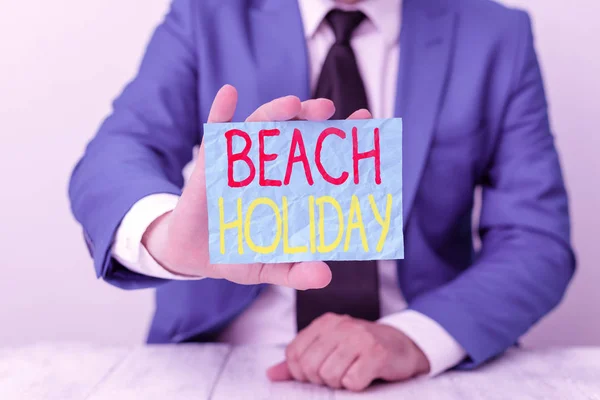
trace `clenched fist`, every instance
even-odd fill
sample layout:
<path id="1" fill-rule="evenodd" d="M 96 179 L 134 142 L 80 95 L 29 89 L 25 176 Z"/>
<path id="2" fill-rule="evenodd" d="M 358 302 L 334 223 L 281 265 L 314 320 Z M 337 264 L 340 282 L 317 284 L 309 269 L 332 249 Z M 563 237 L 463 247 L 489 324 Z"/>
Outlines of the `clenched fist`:
<path id="1" fill-rule="evenodd" d="M 280 381 L 293 379 L 304 382 L 310 382 L 335 388 L 344 388 L 354 391 L 365 390 L 376 378 L 388 381 L 399 381 L 430 372 L 430 366 L 426 357 L 411 339 L 395 328 L 386 325 L 335 314 L 328 313 L 315 320 L 306 328 L 299 333 L 286 349 L 286 360 L 268 369 L 267 374 L 272 381 Z"/>

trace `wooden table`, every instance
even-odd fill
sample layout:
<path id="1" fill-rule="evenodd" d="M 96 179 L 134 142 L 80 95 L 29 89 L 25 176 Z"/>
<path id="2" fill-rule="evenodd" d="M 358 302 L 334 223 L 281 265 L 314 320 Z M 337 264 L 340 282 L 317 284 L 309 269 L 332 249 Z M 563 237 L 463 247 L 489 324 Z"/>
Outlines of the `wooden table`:
<path id="1" fill-rule="evenodd" d="M 93 400 L 108 399 L 112 400 L 129 399 L 158 400 L 199 399 L 231 400 L 240 399 L 423 399 L 478 400 L 507 399 L 511 400 L 530 399 L 559 400 L 582 399 L 600 399 L 600 348 L 579 348 L 536 350 L 514 350 L 497 360 L 473 372 L 450 372 L 433 379 L 421 378 L 410 382 L 393 384 L 379 384 L 360 394 L 292 382 L 272 384 L 265 378 L 265 369 L 282 358 L 284 349 L 265 347 L 230 347 L 226 345 L 201 345 L 153 346 L 129 348 L 72 344 L 43 344 L 17 348 L 0 349 L 0 400 L 80 399 Z"/>

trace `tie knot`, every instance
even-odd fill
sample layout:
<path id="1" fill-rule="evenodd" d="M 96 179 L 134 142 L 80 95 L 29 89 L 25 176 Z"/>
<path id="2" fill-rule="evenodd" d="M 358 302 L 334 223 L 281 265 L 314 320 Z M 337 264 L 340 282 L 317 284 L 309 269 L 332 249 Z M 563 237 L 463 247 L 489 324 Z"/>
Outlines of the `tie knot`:
<path id="1" fill-rule="evenodd" d="M 334 32 L 336 43 L 348 45 L 354 31 L 365 18 L 365 15 L 360 11 L 345 11 L 338 9 L 334 9 L 327 14 L 326 19 Z"/>

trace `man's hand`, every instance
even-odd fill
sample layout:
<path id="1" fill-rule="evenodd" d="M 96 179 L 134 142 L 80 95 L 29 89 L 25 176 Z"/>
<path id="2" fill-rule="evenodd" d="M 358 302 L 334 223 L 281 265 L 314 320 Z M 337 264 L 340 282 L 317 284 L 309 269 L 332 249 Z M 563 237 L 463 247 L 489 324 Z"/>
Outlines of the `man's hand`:
<path id="1" fill-rule="evenodd" d="M 212 266 L 209 262 L 208 237 L 208 218 L 206 198 L 204 146 L 201 144 L 196 165 L 177 205 L 173 211 L 158 218 L 149 226 L 144 235 L 142 242 L 148 251 L 164 268 L 181 275 L 226 279 L 237 283 L 248 284 L 267 283 L 288 286 L 299 290 L 324 287 L 331 281 L 331 272 L 324 262 L 309 262 L 270 264 L 230 265 L 221 264 Z M 272 101 L 260 107 L 245 120 L 249 122 L 264 121 L 282 121 L 296 119 L 318 121 L 330 119 L 336 109 L 330 100 L 322 99 L 309 100 L 302 102 L 295 96 L 286 96 Z M 231 122 L 235 111 L 237 102 L 237 91 L 233 86 L 225 85 L 217 94 L 212 105 L 208 120 L 209 123 Z M 350 117 L 356 119 L 372 118 L 368 110 L 359 110 Z"/>
<path id="2" fill-rule="evenodd" d="M 335 314 L 328 313 L 315 320 L 306 328 L 299 333 L 286 349 L 286 360 L 270 368 L 266 373 L 272 381 L 292 380 L 315 383 L 335 388 L 344 388 L 354 391 L 365 390 L 376 378 L 388 381 L 400 381 L 429 372 L 430 366 L 425 354 L 405 335 L 401 331 L 389 326 Z"/>

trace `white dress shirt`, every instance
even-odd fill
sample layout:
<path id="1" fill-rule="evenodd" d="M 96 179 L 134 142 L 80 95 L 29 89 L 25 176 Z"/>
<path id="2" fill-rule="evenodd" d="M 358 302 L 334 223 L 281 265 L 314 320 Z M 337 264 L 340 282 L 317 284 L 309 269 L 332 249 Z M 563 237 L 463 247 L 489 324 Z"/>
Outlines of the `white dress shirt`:
<path id="1" fill-rule="evenodd" d="M 401 0 L 364 0 L 351 5 L 333 0 L 299 0 L 309 58 L 311 90 L 315 88 L 324 60 L 335 39 L 332 30 L 324 19 L 327 13 L 334 7 L 353 10 L 360 9 L 367 17 L 355 31 L 351 42 L 365 87 L 370 109 L 375 118 L 388 118 L 394 116 L 398 69 L 400 53 L 399 41 L 401 14 Z M 411 310 L 406 310 L 406 303 L 400 292 L 395 261 L 378 261 L 381 318 L 378 322 L 398 328 L 414 341 L 428 358 L 431 367 L 430 375 L 436 375 L 455 365 L 465 357 L 465 350 L 441 326 L 427 316 Z M 234 344 L 258 344 L 279 345 L 288 343 L 296 336 L 295 291 L 287 287 L 270 286 L 237 318 L 222 333 L 219 340 Z M 113 256 L 130 270 L 150 276 L 171 279 L 199 279 L 178 276 L 167 271 L 154 260 L 141 243 L 141 239 L 148 226 L 158 217 L 175 208 L 179 197 L 169 194 L 153 194 L 140 200 L 130 209 L 118 229 L 113 247 Z"/>

